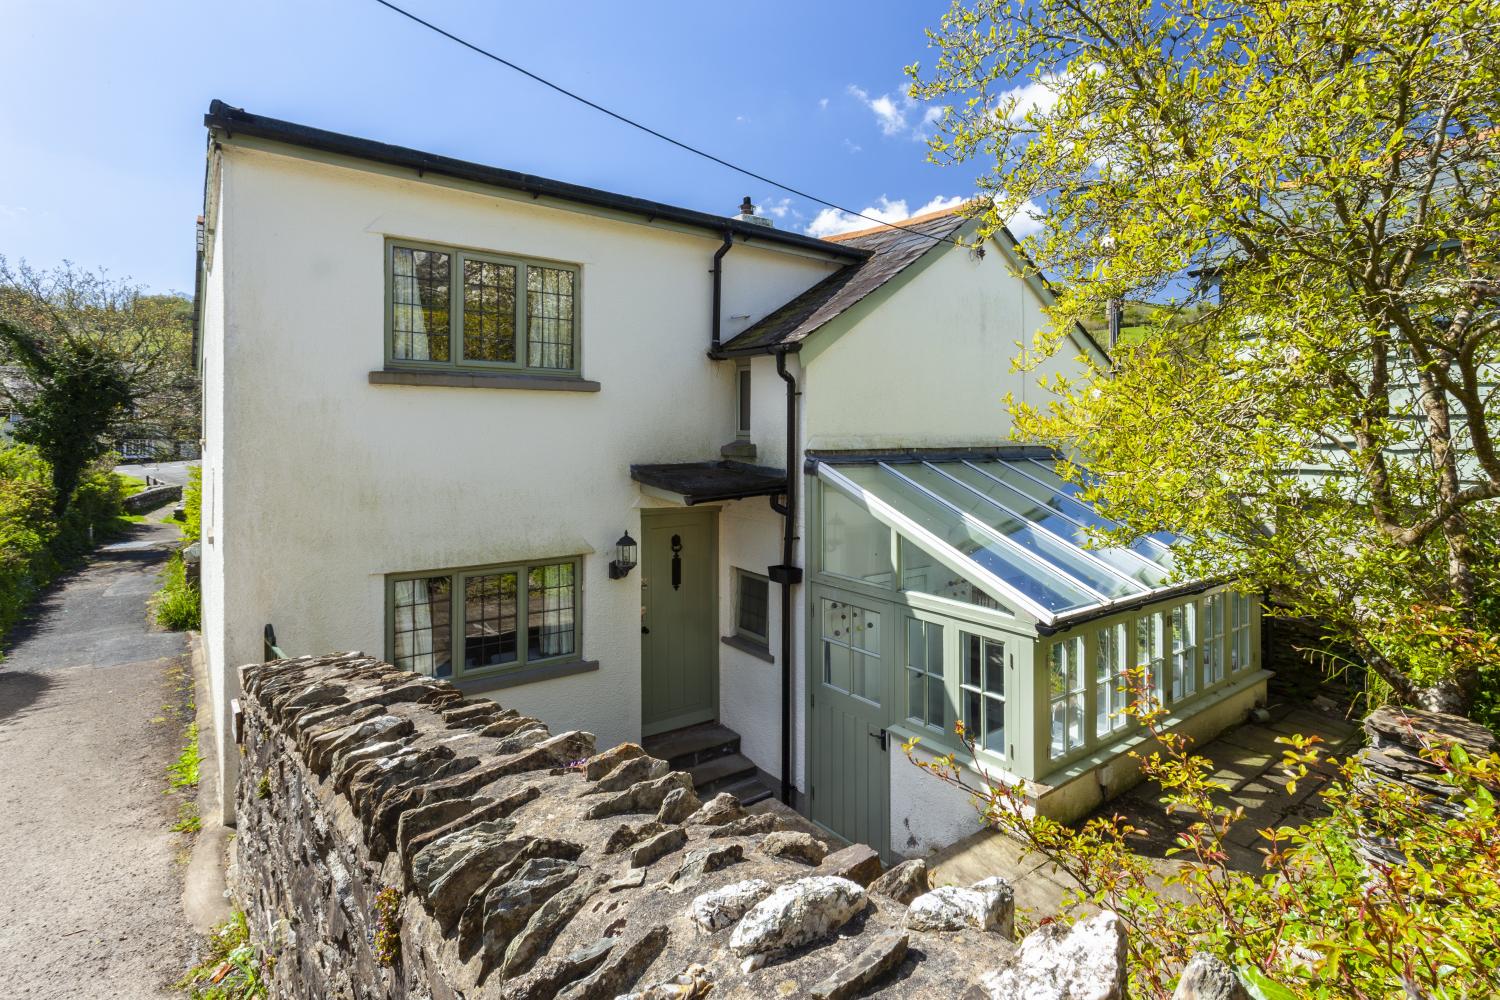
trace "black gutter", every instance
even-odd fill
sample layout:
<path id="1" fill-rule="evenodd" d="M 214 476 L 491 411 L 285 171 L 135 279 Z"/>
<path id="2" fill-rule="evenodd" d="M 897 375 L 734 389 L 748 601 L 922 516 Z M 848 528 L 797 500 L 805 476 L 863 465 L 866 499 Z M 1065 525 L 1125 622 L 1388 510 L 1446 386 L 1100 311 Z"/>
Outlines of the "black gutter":
<path id="1" fill-rule="evenodd" d="M 1037 622 L 1035 629 L 1039 635 L 1049 636 L 1068 631 L 1075 627 L 1093 622 L 1119 613 L 1137 610 L 1147 606 L 1203 592 L 1223 584 L 1222 580 L 1189 582 L 1099 607 L 1060 617 L 1050 625 Z"/>
<path id="2" fill-rule="evenodd" d="M 770 568 L 770 577 L 781 585 L 781 799 L 784 804 L 795 806 L 791 762 L 792 744 L 792 698 L 793 684 L 792 661 L 793 640 L 792 633 L 793 586 L 802 581 L 802 570 L 795 565 L 795 519 L 797 507 L 797 470 L 792 460 L 797 450 L 797 431 L 796 414 L 798 391 L 796 379 L 786 368 L 787 348 L 776 353 L 776 371 L 787 386 L 786 401 L 786 459 L 787 473 L 784 500 L 779 505 L 775 498 L 770 499 L 772 507 L 784 517 L 782 564 Z"/>
<path id="3" fill-rule="evenodd" d="M 733 246 L 734 240 L 733 232 L 726 227 L 724 232 L 723 243 L 713 256 L 712 272 L 712 296 L 711 339 L 710 358 L 718 355 L 721 343 L 723 258 Z"/>
<path id="4" fill-rule="evenodd" d="M 207 128 L 221 132 L 226 137 L 247 136 L 416 171 L 419 175 L 429 173 L 525 193 L 535 198 L 544 197 L 641 216 L 648 222 L 667 221 L 720 234 L 727 230 L 744 239 L 796 247 L 846 259 L 866 259 L 872 252 L 799 234 L 624 195 L 461 160 L 252 114 L 215 99 L 203 121 Z"/>

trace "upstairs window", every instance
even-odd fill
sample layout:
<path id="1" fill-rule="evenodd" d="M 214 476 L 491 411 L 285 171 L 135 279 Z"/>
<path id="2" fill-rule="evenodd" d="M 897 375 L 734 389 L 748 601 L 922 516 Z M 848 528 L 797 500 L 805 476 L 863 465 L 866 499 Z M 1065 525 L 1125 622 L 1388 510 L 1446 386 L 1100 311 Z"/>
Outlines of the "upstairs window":
<path id="1" fill-rule="evenodd" d="M 425 244 L 390 242 L 387 246 L 387 360 L 395 365 L 490 369 L 557 374 L 577 373 L 577 309 L 578 269 L 571 266 Z"/>

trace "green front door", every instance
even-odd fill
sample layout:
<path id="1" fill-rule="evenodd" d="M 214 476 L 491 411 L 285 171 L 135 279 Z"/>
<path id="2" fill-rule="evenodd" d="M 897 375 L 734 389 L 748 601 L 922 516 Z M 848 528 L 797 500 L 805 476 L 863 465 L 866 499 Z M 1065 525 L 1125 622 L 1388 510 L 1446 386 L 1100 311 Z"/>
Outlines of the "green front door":
<path id="1" fill-rule="evenodd" d="M 715 511 L 710 509 L 642 510 L 641 573 L 642 603 L 642 735 L 650 735 L 717 718 L 717 528 Z"/>
<path id="2" fill-rule="evenodd" d="M 812 819 L 850 841 L 868 844 L 889 858 L 889 775 L 893 738 L 887 735 L 893 696 L 891 680 L 895 630 L 899 623 L 889 605 L 852 599 L 818 587 L 813 608 L 814 661 L 812 665 L 811 790 L 809 809 Z"/>

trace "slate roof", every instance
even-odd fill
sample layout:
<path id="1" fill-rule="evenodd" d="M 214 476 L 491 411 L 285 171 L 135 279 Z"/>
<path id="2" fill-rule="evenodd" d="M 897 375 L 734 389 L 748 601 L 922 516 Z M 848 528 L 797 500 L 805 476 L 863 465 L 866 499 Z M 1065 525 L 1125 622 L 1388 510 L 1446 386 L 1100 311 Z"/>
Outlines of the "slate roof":
<path id="1" fill-rule="evenodd" d="M 947 246 L 939 241 L 952 237 L 967 221 L 961 206 L 902 221 L 901 228 L 882 226 L 827 238 L 827 241 L 871 252 L 871 257 L 840 269 L 721 345 L 723 354 L 753 354 L 800 342 L 872 293 L 933 249 Z"/>
<path id="2" fill-rule="evenodd" d="M 639 464 L 631 466 L 631 476 L 636 482 L 682 496 L 686 505 L 780 494 L 786 492 L 786 471 L 729 461 L 671 464 Z"/>

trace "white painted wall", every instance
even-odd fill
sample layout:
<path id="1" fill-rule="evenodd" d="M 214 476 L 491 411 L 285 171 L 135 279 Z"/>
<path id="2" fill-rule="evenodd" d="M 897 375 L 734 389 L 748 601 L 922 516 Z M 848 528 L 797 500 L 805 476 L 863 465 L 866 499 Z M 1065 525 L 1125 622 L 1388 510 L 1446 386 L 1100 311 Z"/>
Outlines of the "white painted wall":
<path id="1" fill-rule="evenodd" d="M 941 256 L 839 334 L 834 326 L 814 335 L 800 353 L 809 371 L 807 444 L 811 450 L 992 446 L 1006 442 L 1012 426 L 1004 401 L 1007 391 L 1023 402 L 1044 403 L 1048 397 L 1037 384 L 1059 370 L 1078 371 L 1077 355 L 1071 348 L 1034 371 L 1012 371 L 1012 362 L 1047 323 L 1037 291 L 1011 272 L 1012 261 L 993 241 L 982 260 L 961 247 L 936 250 Z"/>
<path id="2" fill-rule="evenodd" d="M 229 143 L 224 146 L 221 325 L 206 326 L 206 408 L 224 412 L 218 424 L 208 419 L 206 468 L 220 485 L 218 552 L 205 560 L 209 666 L 220 678 L 261 655 L 261 628 L 271 621 L 287 653 L 355 649 L 384 653 L 384 576 L 392 573 L 582 554 L 582 653 L 602 666 L 594 672 L 501 690 L 496 699 L 562 727 L 589 728 L 603 744 L 640 737 L 639 579 L 607 580 L 608 548 L 624 527 L 639 537 L 639 492 L 627 473 L 630 463 L 707 460 L 732 436 L 732 366 L 707 360 L 710 261 L 719 238 L 564 210 L 496 194 L 325 163 Z M 581 267 L 581 352 L 584 377 L 603 383 L 598 393 L 368 385 L 367 373 L 383 366 L 383 246 L 387 235 L 574 262 Z M 834 265 L 800 254 L 741 244 L 726 258 L 727 311 L 770 310 L 822 278 Z"/>
<path id="3" fill-rule="evenodd" d="M 772 775 L 780 776 L 781 644 L 781 607 L 780 586 L 773 582 L 768 585 L 769 624 L 768 649 L 775 660 L 774 664 L 729 646 L 720 644 L 720 721 L 741 735 L 741 751 L 763 770 Z M 766 576 L 767 567 L 781 562 L 782 520 L 763 498 L 727 503 L 720 511 L 719 526 L 721 579 L 719 635 L 735 635 L 735 567 Z"/>

